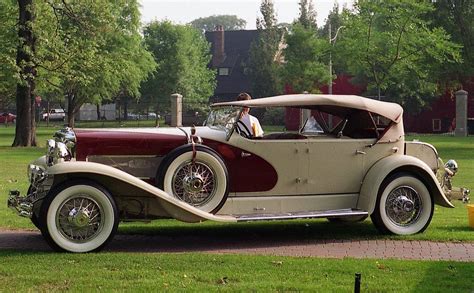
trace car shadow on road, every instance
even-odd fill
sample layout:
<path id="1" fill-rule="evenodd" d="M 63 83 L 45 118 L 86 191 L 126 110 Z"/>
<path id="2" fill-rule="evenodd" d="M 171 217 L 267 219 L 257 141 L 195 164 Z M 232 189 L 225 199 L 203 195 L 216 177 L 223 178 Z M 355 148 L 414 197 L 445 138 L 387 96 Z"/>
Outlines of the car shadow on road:
<path id="1" fill-rule="evenodd" d="M 380 235 L 369 220 L 358 223 L 334 223 L 324 220 L 308 220 L 261 222 L 227 224 L 207 222 L 192 224 L 186 224 L 172 220 L 156 221 L 149 225 L 145 224 L 122 224 L 117 234 L 109 244 L 105 247 L 104 251 L 139 252 L 214 252 L 234 250 L 246 251 L 272 249 L 287 246 L 303 246 L 327 243 L 339 243 L 345 241 L 382 239 L 384 235 Z M 0 233 L 0 250 L 27 251 L 52 251 L 37 230 Z"/>
<path id="2" fill-rule="evenodd" d="M 358 223 L 333 223 L 326 221 L 307 221 L 300 220 L 296 221 L 283 221 L 252 223 L 226 224 L 207 223 L 187 224 L 177 223 L 173 225 L 168 222 L 166 226 L 146 225 L 122 226 L 119 233 L 106 249 L 108 250 L 117 251 L 156 251 L 179 252 L 210 251 L 217 251 L 238 249 L 247 250 L 288 246 L 308 245 L 325 243 L 357 240 L 380 239 L 385 237 L 378 233 L 370 221 Z"/>

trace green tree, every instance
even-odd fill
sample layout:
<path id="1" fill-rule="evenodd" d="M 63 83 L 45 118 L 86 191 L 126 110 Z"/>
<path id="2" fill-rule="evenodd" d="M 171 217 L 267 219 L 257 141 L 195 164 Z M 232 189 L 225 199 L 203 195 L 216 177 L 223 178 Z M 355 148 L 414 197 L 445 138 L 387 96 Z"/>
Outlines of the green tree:
<path id="1" fill-rule="evenodd" d="M 152 76 L 142 85 L 142 96 L 151 101 L 156 105 L 156 111 L 161 112 L 169 109 L 170 101 L 170 95 L 174 93 L 179 93 L 183 95 L 184 103 L 186 109 L 207 103 L 209 98 L 213 93 L 216 85 L 215 78 L 215 71 L 211 70 L 207 66 L 211 58 L 209 45 L 199 31 L 189 26 L 175 25 L 168 21 L 158 22 L 155 21 L 148 24 L 144 29 L 144 35 L 146 46 L 153 54 L 158 67 Z"/>
<path id="2" fill-rule="evenodd" d="M 257 17 L 256 23 L 257 29 L 263 30 L 268 29 L 274 28 L 276 26 L 277 22 L 276 12 L 275 12 L 273 0 L 262 0 L 260 7 L 260 12 L 262 16 L 261 17 Z"/>
<path id="3" fill-rule="evenodd" d="M 18 15 L 17 8 L 12 0 L 0 0 L 0 40 L 3 40 L 0 43 L 0 108 L 6 109 L 15 103 L 15 91 L 18 74 L 16 63 L 17 37 L 16 23 L 18 20 L 13 16 Z"/>
<path id="4" fill-rule="evenodd" d="M 274 9 L 273 2 L 269 0 L 263 0 L 260 9 L 262 16 L 257 19 L 258 38 L 251 44 L 248 61 L 245 65 L 245 71 L 251 81 L 252 89 L 252 94 L 256 97 L 272 96 L 279 93 L 278 70 L 278 64 L 275 59 L 283 30 L 276 27 L 277 20 Z"/>
<path id="5" fill-rule="evenodd" d="M 140 83 L 155 66 L 154 60 L 141 44 L 141 37 L 139 31 L 139 13 L 137 1 L 132 0 L 104 1 L 106 0 L 88 2 L 53 0 L 46 1 L 18 0 L 16 6 L 12 1 L 2 0 L 0 11 L 0 30 L 2 41 L 0 48 L 0 56 L 1 60 L 0 75 L 5 76 L 0 82 L 0 90 L 4 96 L 11 92 L 12 84 L 16 84 L 17 123 L 15 139 L 12 146 L 28 146 L 36 144 L 35 133 L 34 98 L 38 95 L 62 100 L 66 95 L 68 102 L 69 125 L 74 126 L 74 114 L 84 102 L 94 102 L 123 93 L 134 96 L 139 94 L 138 90 Z M 18 16 L 18 20 L 13 19 L 14 14 Z"/>
<path id="6" fill-rule="evenodd" d="M 298 19 L 296 19 L 295 23 L 298 23 L 307 29 L 311 29 L 315 30 L 317 29 L 316 14 L 317 16 L 315 9 L 314 10 L 314 5 L 312 0 L 300 0 L 299 3 L 299 14 Z"/>
<path id="7" fill-rule="evenodd" d="M 241 30 L 245 29 L 246 25 L 246 20 L 239 18 L 235 15 L 212 15 L 212 16 L 200 18 L 194 20 L 189 23 L 191 26 L 203 32 L 208 31 L 214 31 L 215 27 L 219 25 L 223 26 L 224 30 Z"/>
<path id="8" fill-rule="evenodd" d="M 286 39 L 287 47 L 284 51 L 286 63 L 283 67 L 281 72 L 282 78 L 287 84 L 291 85 L 294 91 L 300 93 L 305 91 L 314 93 L 319 92 L 319 88 L 324 84 L 328 83 L 330 79 L 327 66 L 325 62 L 329 48 L 329 45 L 326 39 L 322 39 L 317 36 L 317 32 L 313 29 L 308 29 L 298 23 L 293 25 L 292 30 Z"/>
<path id="9" fill-rule="evenodd" d="M 34 106 L 37 70 L 34 61 L 37 43 L 37 38 L 33 29 L 33 25 L 36 17 L 36 8 L 32 0 L 18 0 L 18 22 L 17 26 L 18 32 L 16 56 L 16 65 L 18 69 L 19 75 L 17 79 L 16 94 L 17 119 L 15 137 L 13 146 L 36 146 Z"/>
<path id="10" fill-rule="evenodd" d="M 446 64 L 440 69 L 440 73 L 449 84 L 449 81 L 466 83 L 469 82 L 474 74 L 474 24 L 472 20 L 474 19 L 474 1 L 456 0 L 439 0 L 434 2 L 435 11 L 427 15 L 428 20 L 432 21 L 432 27 L 443 27 L 451 37 L 454 42 L 462 45 L 461 54 L 463 59 L 463 63 L 458 63 Z"/>
<path id="11" fill-rule="evenodd" d="M 442 28 L 431 28 L 425 16 L 433 11 L 431 4 L 423 1 L 399 0 L 360 0 L 354 4 L 354 11 L 345 14 L 346 29 L 344 29 L 341 40 L 335 45 L 341 47 L 337 54 L 342 56 L 347 60 L 349 72 L 368 84 L 369 94 L 376 94 L 379 98 L 383 95 L 390 95 L 390 99 L 405 105 L 410 105 L 409 110 L 419 109 L 436 94 L 438 88 L 436 79 L 433 75 L 440 64 L 459 61 L 459 47 L 450 41 L 449 36 Z"/>
<path id="12" fill-rule="evenodd" d="M 59 96 L 65 96 L 67 101 L 68 126 L 74 127 L 74 116 L 85 102 L 98 103 L 102 100 L 124 95 L 138 97 L 140 84 L 155 67 L 154 61 L 150 53 L 144 49 L 139 31 L 140 27 L 138 1 L 121 0 L 111 2 L 107 1 L 100 1 L 91 3 L 75 2 L 68 3 L 60 1 L 52 3 L 41 12 L 42 20 L 38 22 L 43 28 L 47 28 L 50 22 L 54 26 L 39 31 L 39 36 L 42 41 L 42 46 L 38 54 L 43 74 L 40 73 L 38 80 L 44 81 L 44 92 L 54 92 Z M 54 35 L 48 35 L 51 30 L 55 31 Z M 57 21 L 51 22 L 52 17 Z"/>

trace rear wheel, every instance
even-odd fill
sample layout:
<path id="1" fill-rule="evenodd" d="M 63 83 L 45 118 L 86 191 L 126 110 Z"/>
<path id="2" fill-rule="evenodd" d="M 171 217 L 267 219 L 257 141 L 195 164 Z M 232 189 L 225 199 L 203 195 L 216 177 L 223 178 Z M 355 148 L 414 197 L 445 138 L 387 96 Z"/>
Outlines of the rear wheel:
<path id="1" fill-rule="evenodd" d="M 101 249 L 113 238 L 118 226 L 118 214 L 115 202 L 111 195 L 101 186 L 93 182 L 87 181 L 77 181 L 56 187 L 46 198 L 41 207 L 40 220 L 41 230 L 43 235 L 50 246 L 57 251 L 78 252 L 86 252 L 97 251 Z"/>
<path id="2" fill-rule="evenodd" d="M 372 221 L 378 230 L 384 233 L 389 233 L 401 235 L 408 235 L 423 232 L 428 226 L 432 217 L 434 204 L 428 189 L 422 181 L 412 175 L 404 173 L 398 173 L 386 179 L 381 187 L 374 212 L 371 216 Z"/>

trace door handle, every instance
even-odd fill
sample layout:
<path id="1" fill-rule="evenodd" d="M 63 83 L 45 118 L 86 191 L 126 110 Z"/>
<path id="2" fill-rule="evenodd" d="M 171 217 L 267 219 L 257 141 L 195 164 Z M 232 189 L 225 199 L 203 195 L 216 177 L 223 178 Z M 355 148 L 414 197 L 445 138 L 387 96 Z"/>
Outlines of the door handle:
<path id="1" fill-rule="evenodd" d="M 358 155 L 359 154 L 366 155 L 366 152 L 360 150 L 356 150 L 356 154 Z"/>
<path id="2" fill-rule="evenodd" d="M 244 152 L 242 150 L 241 155 L 241 157 L 243 158 L 247 157 L 250 157 L 252 155 L 250 153 Z"/>

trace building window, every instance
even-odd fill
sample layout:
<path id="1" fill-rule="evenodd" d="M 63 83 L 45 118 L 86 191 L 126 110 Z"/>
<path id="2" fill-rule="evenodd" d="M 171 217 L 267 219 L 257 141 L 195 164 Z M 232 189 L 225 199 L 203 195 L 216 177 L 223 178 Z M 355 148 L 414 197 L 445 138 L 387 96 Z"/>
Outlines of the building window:
<path id="1" fill-rule="evenodd" d="M 219 68 L 218 73 L 221 76 L 228 76 L 229 74 L 229 68 Z"/>
<path id="2" fill-rule="evenodd" d="M 435 131 L 441 131 L 441 119 L 432 119 L 432 130 Z"/>

